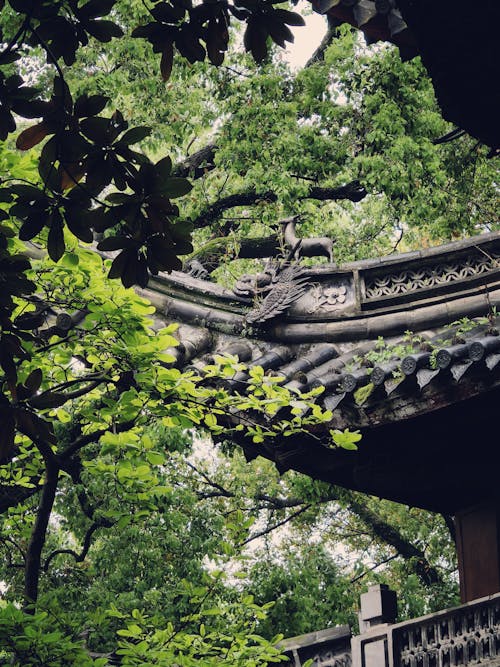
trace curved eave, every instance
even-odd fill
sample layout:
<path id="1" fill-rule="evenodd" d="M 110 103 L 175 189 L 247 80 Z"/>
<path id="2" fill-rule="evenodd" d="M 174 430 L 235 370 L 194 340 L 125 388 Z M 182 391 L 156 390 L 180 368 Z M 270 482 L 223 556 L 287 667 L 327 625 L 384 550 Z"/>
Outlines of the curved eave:
<path id="1" fill-rule="evenodd" d="M 409 329 L 416 331 L 442 325 L 464 315 L 475 316 L 498 303 L 500 295 L 500 233 L 496 232 L 431 249 L 348 264 L 340 268 L 330 265 L 312 268 L 306 271 L 307 287 L 304 295 L 284 314 L 260 327 L 246 325 L 245 316 L 253 303 L 218 285 L 176 272 L 151 279 L 148 289 L 143 292 L 166 317 L 235 334 L 244 333 L 246 337 L 289 342 L 359 340 L 380 335 L 388 335 Z M 345 291 L 341 299 L 334 297 L 340 290 Z"/>
<path id="2" fill-rule="evenodd" d="M 438 511 L 454 512 L 470 499 L 464 485 L 478 493 L 496 493 L 491 472 L 500 461 L 490 424 L 500 392 L 500 320 L 491 310 L 500 305 L 500 233 L 493 233 L 430 250 L 355 263 L 338 268 L 327 264 L 307 270 L 305 293 L 283 313 L 257 326 L 249 326 L 245 319 L 253 304 L 218 286 L 180 274 L 155 278 L 143 293 L 157 306 L 157 317 L 164 322 L 179 322 L 179 346 L 173 350 L 178 368 L 193 367 L 201 374 L 214 353 L 236 355 L 249 367 L 258 366 L 283 377 L 285 386 L 303 391 L 320 385 L 324 390 L 319 402 L 333 413 L 332 422 L 313 433 L 279 439 L 262 447 L 240 441 L 249 458 L 260 453 L 275 461 L 280 470 L 294 469 L 320 479 L 383 497 Z M 375 349 L 380 335 L 397 349 L 407 330 L 418 332 L 428 342 L 404 358 L 390 357 L 371 368 L 363 363 L 366 354 Z M 333 450 L 326 446 L 329 428 L 361 429 L 363 436 L 358 453 Z M 482 482 L 482 459 L 463 465 L 475 440 L 488 443 L 484 451 L 494 467 L 488 467 L 486 487 Z M 243 393 L 248 377 L 244 371 L 226 382 L 230 390 Z M 465 332 L 451 322 L 473 317 L 483 318 L 468 322 Z"/>

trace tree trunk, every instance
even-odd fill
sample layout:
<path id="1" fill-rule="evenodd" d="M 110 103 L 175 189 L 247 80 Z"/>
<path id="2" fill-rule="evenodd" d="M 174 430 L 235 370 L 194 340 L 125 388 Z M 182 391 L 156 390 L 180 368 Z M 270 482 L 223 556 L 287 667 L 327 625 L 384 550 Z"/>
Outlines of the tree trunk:
<path id="1" fill-rule="evenodd" d="M 28 613 L 34 613 L 34 608 L 38 598 L 40 573 L 41 569 L 41 555 L 46 539 L 48 525 L 54 502 L 58 484 L 59 474 L 59 469 L 53 461 L 46 461 L 46 474 L 45 483 L 42 490 L 40 501 L 26 556 L 25 571 L 25 583 L 24 587 L 25 609 Z"/>

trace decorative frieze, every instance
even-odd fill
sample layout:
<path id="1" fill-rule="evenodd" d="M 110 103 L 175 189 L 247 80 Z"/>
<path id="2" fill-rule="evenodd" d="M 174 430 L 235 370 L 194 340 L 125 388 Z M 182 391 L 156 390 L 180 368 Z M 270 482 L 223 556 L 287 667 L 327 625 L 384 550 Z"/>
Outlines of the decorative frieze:
<path id="1" fill-rule="evenodd" d="M 480 254 L 466 256 L 454 262 L 443 263 L 412 269 L 406 269 L 373 277 L 365 276 L 365 298 L 368 300 L 400 295 L 421 290 L 425 290 L 468 279 L 488 273 L 500 268 L 498 255 Z"/>

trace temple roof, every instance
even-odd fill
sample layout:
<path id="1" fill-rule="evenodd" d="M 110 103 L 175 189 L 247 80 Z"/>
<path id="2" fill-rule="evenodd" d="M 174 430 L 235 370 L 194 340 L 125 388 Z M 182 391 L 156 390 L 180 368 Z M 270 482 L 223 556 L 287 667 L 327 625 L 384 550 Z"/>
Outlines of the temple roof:
<path id="1" fill-rule="evenodd" d="M 431 77 L 444 117 L 492 148 L 500 148 L 500 94 L 498 85 L 499 65 L 499 51 L 498 28 L 500 21 L 500 4 L 495 0 L 487 0 L 478 4 L 467 0 L 420 0 L 416 2 L 409 0 L 312 0 L 314 9 L 320 13 L 327 14 L 333 23 L 349 23 L 361 29 L 369 42 L 380 40 L 390 41 L 398 46 L 404 59 L 420 55 Z"/>
<path id="2" fill-rule="evenodd" d="M 434 248 L 342 265 L 325 264 L 306 269 L 301 263 L 283 265 L 276 261 L 260 274 L 242 278 L 233 290 L 178 272 L 152 279 L 144 293 L 156 306 L 160 323 L 177 322 L 180 345 L 172 350 L 179 368 L 194 368 L 200 374 L 215 354 L 233 354 L 249 367 L 260 366 L 267 372 L 284 377 L 285 386 L 302 392 L 316 386 L 325 388 L 319 400 L 333 414 L 331 422 L 320 430 L 257 445 L 241 441 L 249 459 L 261 454 L 275 461 L 280 472 L 292 468 L 321 480 L 433 510 L 452 512 L 477 500 L 479 490 L 484 496 L 485 480 L 493 474 L 491 488 L 496 488 L 494 466 L 475 479 L 472 466 L 463 466 L 463 459 L 478 442 L 493 462 L 500 456 L 491 440 L 491 420 L 500 390 L 500 339 L 496 309 L 500 304 L 500 233 L 492 233 Z M 326 442 L 329 428 L 361 429 L 363 437 L 357 452 L 333 449 Z M 231 391 L 244 393 L 248 374 L 243 370 L 226 382 Z M 443 469 L 449 472 L 443 482 Z"/>

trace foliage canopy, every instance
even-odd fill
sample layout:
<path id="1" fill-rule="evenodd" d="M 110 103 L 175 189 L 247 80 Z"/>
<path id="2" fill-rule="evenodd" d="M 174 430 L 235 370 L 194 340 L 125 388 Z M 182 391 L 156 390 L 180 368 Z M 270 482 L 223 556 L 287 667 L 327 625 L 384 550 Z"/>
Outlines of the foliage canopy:
<path id="1" fill-rule="evenodd" d="M 279 247 L 279 218 L 300 213 L 304 232 L 319 227 L 337 238 L 337 258 L 352 259 L 495 227 L 496 174 L 483 149 L 465 138 L 452 147 L 432 144 L 446 130 L 420 62 L 402 63 L 393 49 L 365 50 L 351 30 L 340 30 L 324 55 L 296 74 L 273 56 L 270 41 L 283 47 L 303 18 L 273 1 L 124 3 L 117 0 L 2 0 L 2 24 L 0 137 L 5 140 L 0 159 L 4 175 L 0 192 L 0 543 L 6 556 L 0 577 L 9 583 L 0 616 L 0 642 L 6 656 L 16 665 L 106 665 L 105 652 L 117 649 L 124 665 L 220 664 L 263 665 L 280 659 L 274 629 L 283 622 L 289 635 L 311 630 L 307 622 L 326 624 L 351 620 L 357 583 L 372 576 L 363 559 L 350 574 L 333 564 L 332 548 L 300 549 L 313 523 L 330 545 L 343 534 L 353 550 L 394 566 L 388 575 L 402 587 L 408 615 L 450 602 L 455 594 L 452 550 L 445 525 L 369 500 L 293 476 L 283 483 L 263 467 L 249 474 L 236 453 L 215 471 L 192 462 L 192 430 L 231 435 L 226 417 L 236 405 L 254 415 L 273 417 L 295 397 L 276 380 L 255 369 L 245 398 L 207 387 L 196 374 L 175 369 L 167 349 L 175 344 L 172 329 L 155 330 L 154 308 L 126 287 L 147 284 L 149 274 L 182 268 L 181 257 L 192 255 L 227 282 L 229 259 L 265 257 L 255 247 Z M 241 547 L 259 533 L 263 513 L 268 521 L 262 535 L 293 520 L 296 527 L 288 557 L 269 555 L 248 568 Z M 230 425 L 258 443 L 278 430 L 305 428 L 309 419 L 295 418 L 264 428 L 259 418 Z M 261 64 L 257 68 L 248 56 L 232 51 L 229 24 L 244 23 L 243 47 Z M 209 372 L 224 379 L 240 368 L 237 359 L 220 358 Z M 300 587 L 297 562 L 305 569 L 314 600 Z M 333 433 L 340 445 L 355 447 L 356 434 Z M 328 593 L 317 617 L 310 612 L 326 589 Z M 293 588 L 299 589 L 303 613 L 298 613 Z M 16 144 L 24 156 L 14 150 L 11 135 L 20 123 Z M 242 566 L 228 581 L 222 570 Z M 341 611 L 331 618 L 332 599 Z M 313 420 L 328 417 L 316 409 Z"/>

